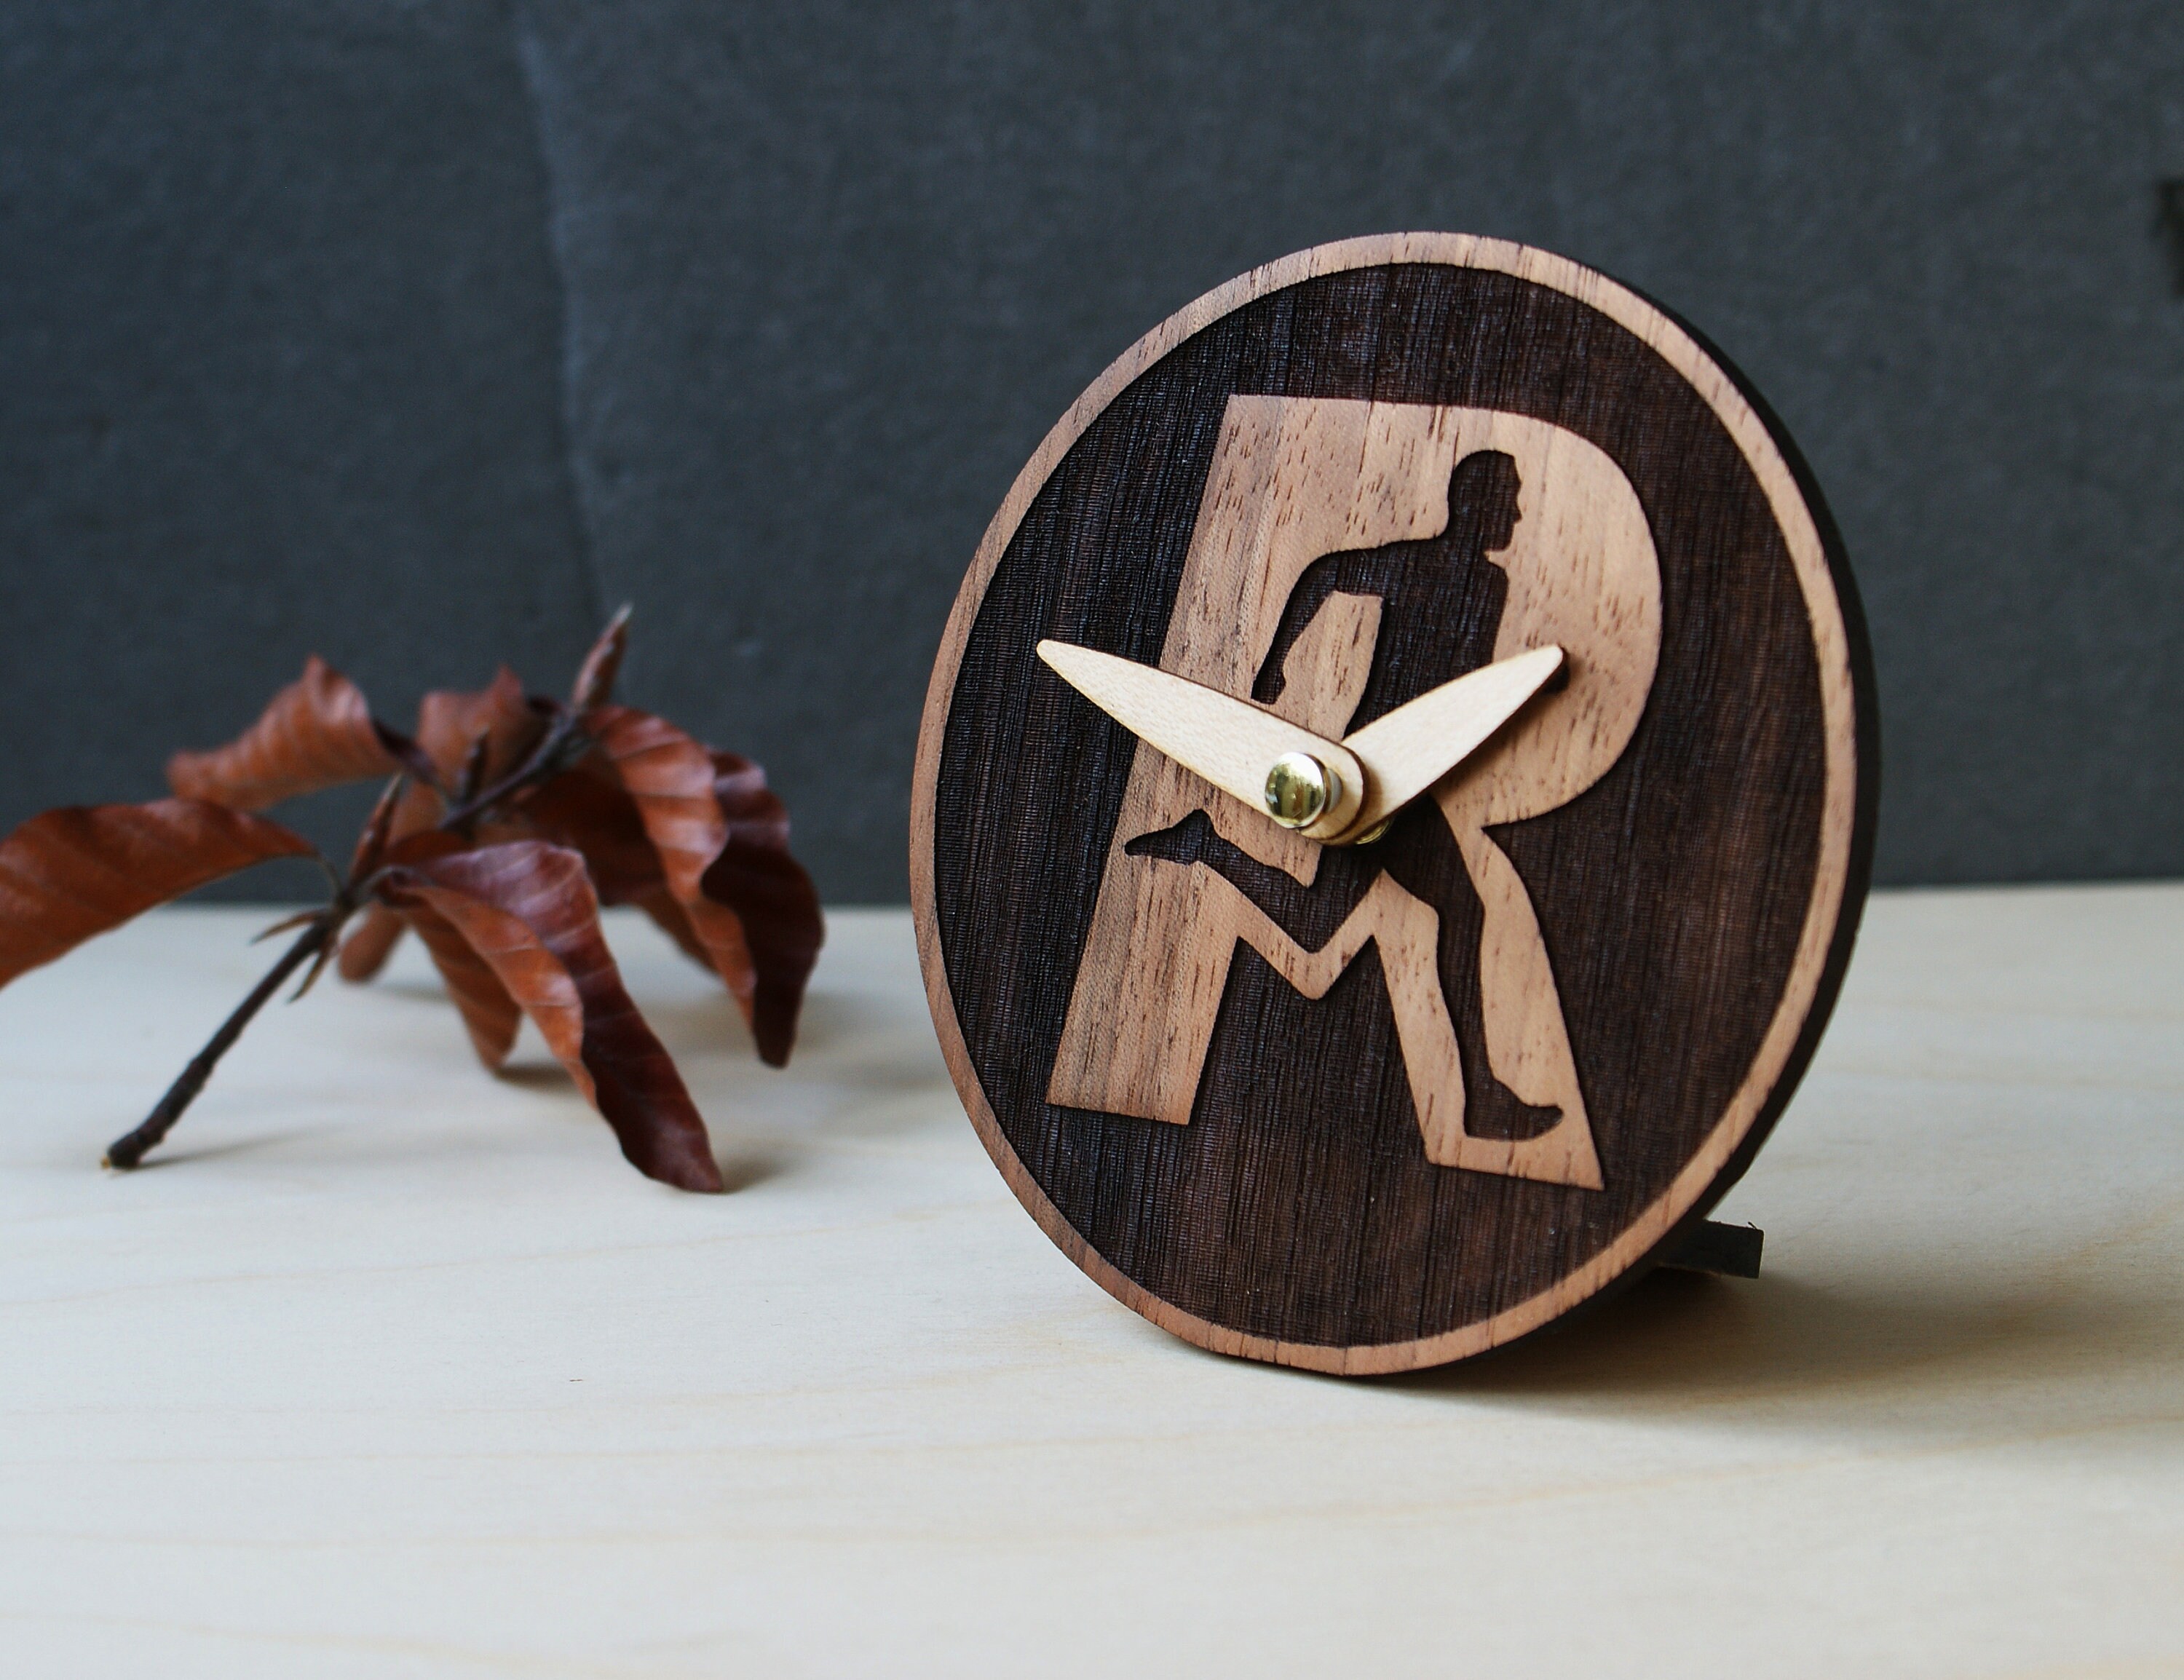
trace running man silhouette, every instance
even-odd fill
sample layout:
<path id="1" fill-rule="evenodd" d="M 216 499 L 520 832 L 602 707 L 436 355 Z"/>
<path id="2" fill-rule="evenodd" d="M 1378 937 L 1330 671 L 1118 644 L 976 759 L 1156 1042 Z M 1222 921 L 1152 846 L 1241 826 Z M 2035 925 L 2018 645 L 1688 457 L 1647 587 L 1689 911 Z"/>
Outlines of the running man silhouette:
<path id="1" fill-rule="evenodd" d="M 1489 830 L 1546 815 L 1582 796 L 1615 765 L 1644 714 L 1661 643 L 1660 574 L 1647 517 L 1627 478 L 1603 448 L 1563 426 L 1502 410 L 1239 394 L 1229 398 L 1161 657 L 1161 669 L 1264 705 L 1313 732 L 1336 738 L 1468 670 L 1551 643 L 1564 649 L 1568 687 L 1535 699 L 1368 846 L 1325 848 L 1274 825 L 1148 748 L 1134 754 L 1048 1081 L 1048 1101 L 1061 1106 L 1190 1125 L 1233 961 L 1247 947 L 1306 998 L 1322 999 L 1370 944 L 1386 987 L 1425 1155 L 1435 1165 L 1598 1189 L 1603 1179 L 1557 981 L 1528 885 Z"/>
<path id="2" fill-rule="evenodd" d="M 1281 699 L 1290 652 L 1332 598 L 1342 594 L 1379 599 L 1378 643 L 1368 681 L 1344 734 L 1492 659 L 1509 581 L 1488 556 L 1510 547 L 1519 520 L 1520 475 L 1510 454 L 1483 449 L 1461 459 L 1450 477 L 1448 525 L 1435 537 L 1324 555 L 1306 567 L 1292 592 L 1253 687 L 1253 698 L 1268 705 Z M 1479 959 L 1485 913 L 1448 821 L 1432 798 L 1420 798 L 1400 814 L 1384 837 L 1370 845 L 1327 848 L 1312 886 L 1254 859 L 1217 833 L 1202 810 L 1167 829 L 1129 841 L 1128 854 L 1214 869 L 1305 950 L 1324 947 L 1384 873 L 1439 914 L 1437 969 L 1457 1037 L 1466 1092 L 1465 1128 L 1472 1136 L 1519 1142 L 1545 1133 L 1563 1117 L 1560 1106 L 1527 1104 L 1493 1074 L 1483 1020 Z"/>

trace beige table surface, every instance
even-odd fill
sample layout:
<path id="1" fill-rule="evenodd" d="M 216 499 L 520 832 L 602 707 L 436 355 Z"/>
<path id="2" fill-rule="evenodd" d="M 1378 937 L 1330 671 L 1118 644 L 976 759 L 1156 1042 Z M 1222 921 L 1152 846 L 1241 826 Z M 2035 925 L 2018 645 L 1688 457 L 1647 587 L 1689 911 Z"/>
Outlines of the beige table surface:
<path id="1" fill-rule="evenodd" d="M 258 971 L 254 911 L 158 914 L 0 995 L 0 1675 L 1201 1675 L 2118 1676 L 2184 1671 L 2184 887 L 1936 893 L 1877 898 L 1836 1022 L 1797 1101 L 1724 1214 L 1767 1228 L 1766 1276 L 1752 1284 L 1661 1275 L 1588 1322 L 1479 1365 L 1371 1384 L 1306 1376 L 1203 1355 L 1139 1321 L 1071 1268 L 1010 1199 L 964 1120 L 933 1046 L 904 913 L 838 914 L 792 1071 L 758 1065 L 722 999 L 642 929 L 617 927 L 632 987 L 683 1062 L 737 1193 L 690 1198 L 642 1181 L 535 1046 L 513 1079 L 484 1076 L 413 948 L 375 990 L 333 986 L 261 1021 L 153 1171 L 107 1178 L 93 1166 Z"/>

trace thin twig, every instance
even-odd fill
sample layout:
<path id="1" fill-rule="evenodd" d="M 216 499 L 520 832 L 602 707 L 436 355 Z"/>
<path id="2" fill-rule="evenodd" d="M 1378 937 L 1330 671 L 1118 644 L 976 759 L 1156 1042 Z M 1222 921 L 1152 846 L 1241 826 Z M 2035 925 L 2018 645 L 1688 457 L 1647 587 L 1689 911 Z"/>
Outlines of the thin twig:
<path id="1" fill-rule="evenodd" d="M 333 906 L 314 920 L 182 1072 L 142 1124 L 110 1146 L 102 1165 L 122 1171 L 137 1167 L 145 1154 L 160 1143 L 201 1090 L 221 1057 L 237 1041 L 247 1025 L 292 973 L 326 946 L 344 915 L 337 915 Z"/>

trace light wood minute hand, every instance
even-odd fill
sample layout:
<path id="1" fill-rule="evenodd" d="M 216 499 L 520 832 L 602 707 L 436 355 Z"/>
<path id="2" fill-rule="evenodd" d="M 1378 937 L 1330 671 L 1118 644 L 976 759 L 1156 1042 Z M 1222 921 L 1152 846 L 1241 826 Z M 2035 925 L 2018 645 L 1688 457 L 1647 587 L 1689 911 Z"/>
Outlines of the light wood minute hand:
<path id="1" fill-rule="evenodd" d="M 1369 780 L 1362 808 L 1342 839 L 1369 830 L 1389 818 L 1462 762 L 1529 701 L 1564 662 L 1562 648 L 1551 645 L 1495 662 L 1427 692 L 1346 737 L 1343 744 L 1365 765 Z"/>
<path id="2" fill-rule="evenodd" d="M 1277 763 L 1293 754 L 1309 757 L 1333 773 L 1332 798 L 1310 823 L 1295 825 L 1310 838 L 1329 838 L 1349 826 L 1366 795 L 1365 770 L 1348 749 L 1247 702 L 1161 670 L 1072 644 L 1043 639 L 1036 648 L 1040 658 L 1082 694 L 1134 734 L 1201 777 L 1266 815 L 1270 773 Z"/>
<path id="3" fill-rule="evenodd" d="M 1084 696 L 1156 749 L 1249 806 L 1315 839 L 1340 844 L 1366 835 L 1460 763 L 1524 705 L 1563 662 L 1559 648 L 1545 648 L 1496 663 L 1429 692 L 1335 743 L 1248 702 L 1150 666 L 1049 639 L 1037 644 L 1039 657 Z M 1324 775 L 1324 800 L 1283 808 L 1281 795 L 1295 788 L 1301 775 L 1308 795 L 1315 770 Z"/>

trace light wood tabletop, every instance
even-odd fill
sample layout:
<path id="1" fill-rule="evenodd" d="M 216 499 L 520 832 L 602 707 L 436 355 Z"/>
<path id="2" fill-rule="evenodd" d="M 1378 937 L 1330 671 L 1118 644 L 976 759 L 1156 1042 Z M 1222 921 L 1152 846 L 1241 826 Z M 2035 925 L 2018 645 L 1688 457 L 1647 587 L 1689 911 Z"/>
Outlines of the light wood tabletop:
<path id="1" fill-rule="evenodd" d="M 265 911 L 159 912 L 0 993 L 0 1663 L 9 1676 L 1384 1675 L 2127 1676 L 2184 1671 L 2184 886 L 1929 891 L 1876 897 L 1834 1027 L 1774 1138 L 1716 1216 L 1765 1227 L 1765 1271 L 1757 1282 L 1660 1273 L 1561 1332 L 1466 1366 L 1386 1381 L 1341 1381 L 1206 1355 L 1134 1316 L 1070 1266 L 1012 1199 L 966 1122 L 934 1045 L 905 911 L 838 911 L 791 1068 L 762 1067 L 726 999 L 644 926 L 613 924 L 632 990 L 689 1076 L 733 1193 L 688 1196 L 640 1178 L 532 1038 L 502 1081 L 482 1073 L 414 945 L 373 988 L 335 985 L 263 1018 L 147 1170 L 111 1177 L 96 1165 L 269 960 L 243 943 Z"/>

